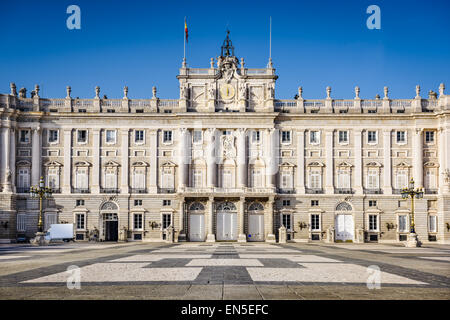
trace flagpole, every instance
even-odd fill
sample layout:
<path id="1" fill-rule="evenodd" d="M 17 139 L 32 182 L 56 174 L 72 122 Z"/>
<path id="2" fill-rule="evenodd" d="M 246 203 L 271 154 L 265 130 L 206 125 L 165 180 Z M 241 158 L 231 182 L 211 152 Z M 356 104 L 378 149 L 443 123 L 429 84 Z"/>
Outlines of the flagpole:
<path id="1" fill-rule="evenodd" d="M 184 27 L 183 37 L 184 41 L 184 53 L 183 60 L 185 63 L 186 59 L 186 32 Z M 185 27 L 186 25 L 186 16 L 184 21 L 185 23 Z"/>
<path id="2" fill-rule="evenodd" d="M 270 41 L 269 50 L 269 57 L 271 60 L 271 55 L 272 39 L 272 19 L 270 15 L 270 30 L 269 35 L 270 39 L 269 43 Z"/>

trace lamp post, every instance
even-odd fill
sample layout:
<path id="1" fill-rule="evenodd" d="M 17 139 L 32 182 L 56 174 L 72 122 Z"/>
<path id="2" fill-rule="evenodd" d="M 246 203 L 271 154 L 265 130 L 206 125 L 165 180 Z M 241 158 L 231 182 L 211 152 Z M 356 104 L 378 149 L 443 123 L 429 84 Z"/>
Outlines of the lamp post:
<path id="1" fill-rule="evenodd" d="M 38 186 L 32 186 L 30 189 L 30 194 L 31 198 L 35 199 L 39 199 L 39 209 L 38 228 L 38 232 L 36 233 L 36 237 L 33 242 L 40 245 L 45 245 L 45 234 L 43 231 L 43 221 L 42 217 L 43 209 L 42 200 L 48 198 L 52 195 L 52 189 L 45 186 L 43 177 L 41 177 Z"/>
<path id="2" fill-rule="evenodd" d="M 418 188 L 414 189 L 414 181 L 412 177 L 407 188 L 401 189 L 401 194 L 403 199 L 411 198 L 411 203 L 410 226 L 410 233 L 407 240 L 406 245 L 408 247 L 420 247 L 420 242 L 417 241 L 417 236 L 415 232 L 414 206 L 414 198 L 420 199 L 423 198 L 423 188 Z"/>

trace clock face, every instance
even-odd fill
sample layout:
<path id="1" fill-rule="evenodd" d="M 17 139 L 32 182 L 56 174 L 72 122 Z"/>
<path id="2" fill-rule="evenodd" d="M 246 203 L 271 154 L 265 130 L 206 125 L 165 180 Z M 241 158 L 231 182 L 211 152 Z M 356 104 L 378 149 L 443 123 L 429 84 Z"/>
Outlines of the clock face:
<path id="1" fill-rule="evenodd" d="M 235 90 L 233 86 L 229 84 L 223 84 L 225 85 L 221 86 L 220 91 L 221 97 L 226 100 L 231 99 L 232 99 L 235 93 Z"/>

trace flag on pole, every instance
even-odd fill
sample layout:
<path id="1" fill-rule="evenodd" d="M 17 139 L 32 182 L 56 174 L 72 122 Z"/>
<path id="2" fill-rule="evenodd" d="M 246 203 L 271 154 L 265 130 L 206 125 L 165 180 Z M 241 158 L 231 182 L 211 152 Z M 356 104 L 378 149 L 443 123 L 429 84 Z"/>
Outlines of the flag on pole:
<path id="1" fill-rule="evenodd" d="M 187 43 L 188 41 L 188 29 L 186 19 L 185 17 L 185 37 Z"/>

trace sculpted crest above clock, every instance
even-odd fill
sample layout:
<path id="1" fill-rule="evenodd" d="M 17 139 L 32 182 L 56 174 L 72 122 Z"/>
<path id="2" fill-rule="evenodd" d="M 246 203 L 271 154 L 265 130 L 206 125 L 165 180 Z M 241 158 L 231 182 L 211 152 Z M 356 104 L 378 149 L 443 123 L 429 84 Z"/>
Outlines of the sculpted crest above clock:
<path id="1" fill-rule="evenodd" d="M 230 38 L 230 32 L 227 30 L 227 35 L 221 47 L 221 53 L 216 60 L 216 67 L 214 67 L 214 60 L 212 57 L 209 69 L 199 69 L 187 68 L 184 64 L 180 71 L 180 75 L 176 77 L 180 80 L 180 97 L 186 105 L 187 111 L 200 112 L 243 112 L 252 111 L 269 112 L 273 111 L 275 82 L 278 77 L 274 74 L 274 70 L 270 64 L 265 69 L 248 69 L 244 67 L 244 58 L 239 59 L 235 56 L 234 47 Z"/>

